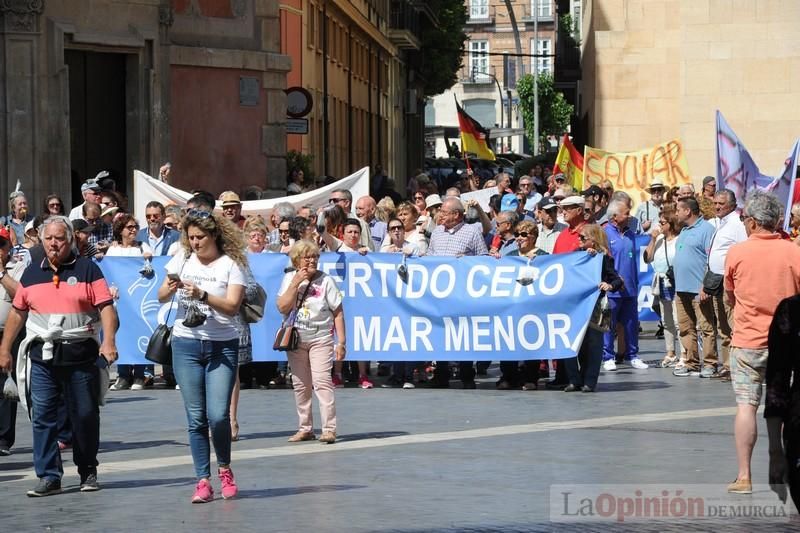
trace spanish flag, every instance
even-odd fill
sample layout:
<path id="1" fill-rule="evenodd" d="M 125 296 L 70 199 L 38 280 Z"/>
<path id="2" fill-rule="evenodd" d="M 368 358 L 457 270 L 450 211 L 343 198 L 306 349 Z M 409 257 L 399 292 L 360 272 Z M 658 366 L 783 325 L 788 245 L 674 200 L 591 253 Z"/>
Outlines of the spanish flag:
<path id="1" fill-rule="evenodd" d="M 486 160 L 495 160 L 495 155 L 489 147 L 487 143 L 489 132 L 484 128 L 474 119 L 466 113 L 460 105 L 456 101 L 458 119 L 462 146 L 462 152 L 475 154 L 478 158 Z"/>
<path id="2" fill-rule="evenodd" d="M 565 134 L 558 152 L 553 169 L 553 174 L 563 173 L 565 177 L 565 182 L 573 187 L 577 191 L 583 190 L 583 175 L 584 159 L 574 146 L 567 135 Z"/>

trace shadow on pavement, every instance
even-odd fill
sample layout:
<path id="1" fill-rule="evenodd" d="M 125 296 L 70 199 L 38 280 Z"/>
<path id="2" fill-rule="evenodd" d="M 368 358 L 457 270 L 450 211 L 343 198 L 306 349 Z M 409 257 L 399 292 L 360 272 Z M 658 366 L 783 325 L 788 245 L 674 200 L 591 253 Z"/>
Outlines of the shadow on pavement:
<path id="1" fill-rule="evenodd" d="M 9 475 L 5 476 L 0 476 L 0 483 L 7 482 L 16 481 L 22 479 L 23 479 L 27 476 L 24 475 Z"/>
<path id="2" fill-rule="evenodd" d="M 399 431 L 386 431 L 382 432 L 376 432 L 354 433 L 337 436 L 337 442 L 352 441 L 374 439 L 380 439 L 401 436 L 409 435 L 409 432 Z"/>
<path id="3" fill-rule="evenodd" d="M 319 485 L 315 486 L 288 487 L 252 490 L 240 490 L 236 499 L 248 499 L 267 498 L 305 494 L 333 492 L 366 488 L 368 486 L 360 485 Z"/>
<path id="4" fill-rule="evenodd" d="M 127 403 L 143 401 L 150 401 L 155 400 L 155 398 L 144 396 L 117 397 L 115 396 L 106 396 L 105 400 L 106 404 L 113 403 Z"/>
<path id="5" fill-rule="evenodd" d="M 296 430 L 289 431 L 262 432 L 252 433 L 240 433 L 239 440 L 248 440 L 276 438 L 285 437 L 289 437 L 295 434 Z"/>
<path id="6" fill-rule="evenodd" d="M 122 441 L 101 441 L 99 453 L 103 453 L 130 450 L 153 448 L 163 446 L 174 446 L 187 447 L 189 444 L 171 440 L 156 440 L 154 441 L 126 442 Z"/>
<path id="7" fill-rule="evenodd" d="M 193 477 L 182 477 L 178 478 L 144 479 L 109 481 L 104 481 L 99 477 L 100 483 L 102 489 L 118 489 L 139 488 L 157 486 L 184 486 L 194 484 L 197 480 Z"/>
<path id="8" fill-rule="evenodd" d="M 6 471 L 15 470 L 28 469 L 33 467 L 32 461 L 23 461 L 19 462 L 0 462 L 0 471 Z"/>
<path id="9" fill-rule="evenodd" d="M 661 381 L 629 382 L 604 382 L 601 377 L 597 390 L 601 392 L 637 391 L 642 390 L 649 390 L 664 389 L 672 387 L 669 383 Z"/>

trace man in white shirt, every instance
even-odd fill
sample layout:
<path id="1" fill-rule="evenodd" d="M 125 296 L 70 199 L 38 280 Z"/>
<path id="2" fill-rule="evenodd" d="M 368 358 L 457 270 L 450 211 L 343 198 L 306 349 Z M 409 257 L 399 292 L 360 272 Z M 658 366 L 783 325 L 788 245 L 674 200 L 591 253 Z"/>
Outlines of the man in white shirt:
<path id="1" fill-rule="evenodd" d="M 88 179 L 81 187 L 81 191 L 84 201 L 84 202 L 72 209 L 69 214 L 69 219 L 72 220 L 80 219 L 84 218 L 83 209 L 84 203 L 89 202 L 99 204 L 101 199 L 101 188 L 96 178 L 92 179 Z M 102 173 L 102 172 L 97 176 L 102 177 Z"/>
<path id="2" fill-rule="evenodd" d="M 747 240 L 747 234 L 744 226 L 736 210 L 737 201 L 734 193 L 727 189 L 722 189 L 714 195 L 714 204 L 716 216 L 711 222 L 716 229 L 712 239 L 708 262 L 708 269 L 711 273 L 723 276 L 725 269 L 725 262 L 728 251 L 732 245 Z M 719 290 L 712 293 L 701 287 L 699 295 L 701 302 L 709 298 L 713 301 L 714 324 L 719 335 L 722 339 L 720 357 L 722 366 L 710 377 L 730 381 L 730 363 L 729 356 L 732 332 L 732 308 L 724 296 L 724 291 L 720 283 Z"/>
<path id="3" fill-rule="evenodd" d="M 658 225 L 659 221 L 660 211 L 666 190 L 664 184 L 656 178 L 646 190 L 652 196 L 648 201 L 640 203 L 637 209 L 636 218 L 639 222 L 639 226 L 643 233 L 648 232 L 654 225 Z"/>

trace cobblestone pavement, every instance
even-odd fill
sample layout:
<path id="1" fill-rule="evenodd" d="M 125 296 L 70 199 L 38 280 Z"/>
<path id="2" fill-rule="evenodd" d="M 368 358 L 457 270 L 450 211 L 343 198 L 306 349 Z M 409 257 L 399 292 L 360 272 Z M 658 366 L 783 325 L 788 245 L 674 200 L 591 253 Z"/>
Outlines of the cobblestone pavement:
<path id="1" fill-rule="evenodd" d="M 429 532 L 626 531 L 779 531 L 800 529 L 800 521 L 752 518 L 752 510 L 779 504 L 766 485 L 768 464 L 765 425 L 759 418 L 759 439 L 752 464 L 756 485 L 752 496 L 726 496 L 725 485 L 737 476 L 732 432 L 734 403 L 730 384 L 695 378 L 677 378 L 659 367 L 637 372 L 624 365 L 617 373 L 602 373 L 598 393 L 495 391 L 496 364 L 476 390 L 460 390 L 457 381 L 450 390 L 414 389 L 336 390 L 340 441 L 329 447 L 316 442 L 289 444 L 285 440 L 297 429 L 291 390 L 244 390 L 241 401 L 241 440 L 234 444 L 233 468 L 241 491 L 237 499 L 190 506 L 194 482 L 180 391 L 157 390 L 109 392 L 109 403 L 102 411 L 99 477 L 103 490 L 94 494 L 77 492 L 78 478 L 69 452 L 65 454 L 65 494 L 29 500 L 24 492 L 35 484 L 31 461 L 31 424 L 20 415 L 15 455 L 0 458 L 0 509 L 4 531 L 355 531 Z M 555 522 L 562 506 L 557 502 L 551 515 L 550 492 L 553 484 L 618 495 L 625 484 L 694 490 L 740 516 L 735 518 L 650 520 Z M 662 341 L 643 339 L 643 359 L 660 359 L 664 347 Z"/>

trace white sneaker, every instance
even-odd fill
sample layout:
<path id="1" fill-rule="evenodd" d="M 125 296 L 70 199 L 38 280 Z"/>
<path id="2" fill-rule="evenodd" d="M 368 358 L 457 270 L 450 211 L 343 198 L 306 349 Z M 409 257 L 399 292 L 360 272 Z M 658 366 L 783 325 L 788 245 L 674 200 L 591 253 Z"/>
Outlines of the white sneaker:
<path id="1" fill-rule="evenodd" d="M 649 368 L 649 365 L 645 363 L 640 359 L 639 358 L 635 358 L 630 361 L 631 366 L 635 369 L 645 369 Z"/>
<path id="2" fill-rule="evenodd" d="M 404 389 L 414 389 L 415 387 L 415 385 L 411 382 L 405 382 L 402 387 Z"/>
<path id="3" fill-rule="evenodd" d="M 616 371 L 617 367 L 614 359 L 609 359 L 603 363 L 603 367 L 605 371 Z"/>

